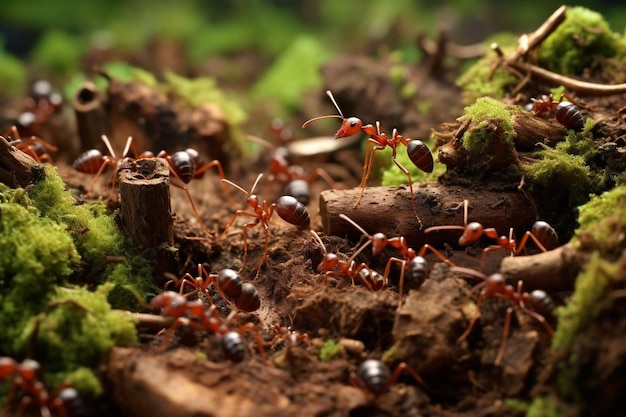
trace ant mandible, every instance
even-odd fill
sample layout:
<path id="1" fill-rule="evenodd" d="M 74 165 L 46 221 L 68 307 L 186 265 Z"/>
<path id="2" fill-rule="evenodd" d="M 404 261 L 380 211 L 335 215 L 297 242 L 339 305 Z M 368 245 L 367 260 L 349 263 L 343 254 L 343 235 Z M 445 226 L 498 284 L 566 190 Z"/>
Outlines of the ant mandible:
<path id="1" fill-rule="evenodd" d="M 516 289 L 511 285 L 507 284 L 503 274 L 497 273 L 487 276 L 480 272 L 467 268 L 455 267 L 450 270 L 456 272 L 470 274 L 484 280 L 472 288 L 471 292 L 480 291 L 476 301 L 476 307 L 479 308 L 486 299 L 491 298 L 503 299 L 512 301 L 515 305 L 507 308 L 505 321 L 500 348 L 494 364 L 498 367 L 501 363 L 505 352 L 507 338 L 510 332 L 511 318 L 515 306 L 524 313 L 542 324 L 550 336 L 553 336 L 554 331 L 545 316 L 551 315 L 555 308 L 554 302 L 544 290 L 535 290 L 530 293 L 523 290 L 523 282 L 519 280 Z M 471 318 L 469 326 L 466 330 L 457 340 L 462 341 L 468 337 L 475 325 L 479 317 L 478 313 Z"/>
<path id="2" fill-rule="evenodd" d="M 496 241 L 496 245 L 492 245 L 484 247 L 479 266 L 479 270 L 482 270 L 485 258 L 487 253 L 502 250 L 507 250 L 511 252 L 511 255 L 518 255 L 524 249 L 529 238 L 533 241 L 542 252 L 546 252 L 558 246 L 558 237 L 555 230 L 545 221 L 536 221 L 533 225 L 530 231 L 526 231 L 518 243 L 513 237 L 513 228 L 510 228 L 508 237 L 499 235 L 495 228 L 484 228 L 482 224 L 475 222 L 468 223 L 468 200 L 463 200 L 464 212 L 464 226 L 450 225 L 433 226 L 424 230 L 424 233 L 429 233 L 441 230 L 462 230 L 463 232 L 458 241 L 459 246 L 467 246 L 479 240 L 483 235 Z"/>
<path id="3" fill-rule="evenodd" d="M 265 352 L 262 339 L 256 326 L 251 322 L 241 325 L 234 330 L 230 330 L 230 324 L 237 316 L 236 312 L 232 311 L 226 319 L 220 318 L 214 305 L 208 307 L 199 299 L 188 301 L 183 295 L 173 291 L 164 291 L 150 300 L 150 305 L 161 310 L 162 316 L 173 317 L 174 321 L 168 330 L 159 351 L 166 349 L 179 326 L 184 325 L 200 331 L 209 331 L 218 336 L 225 356 L 233 362 L 240 362 L 244 359 L 246 347 L 241 336 L 246 332 L 252 333 L 262 358 L 266 360 Z"/>
<path id="4" fill-rule="evenodd" d="M 554 116 L 557 121 L 566 128 L 578 131 L 583 130 L 585 123 L 584 118 L 579 108 L 570 101 L 563 101 L 564 97 L 570 98 L 563 93 L 558 101 L 553 100 L 552 94 L 549 95 L 542 95 L 539 99 L 531 98 L 532 104 L 532 110 L 536 115 L 540 115 L 544 113 L 548 113 Z"/>
<path id="5" fill-rule="evenodd" d="M 217 274 L 210 274 L 202 264 L 197 264 L 198 274 L 195 278 L 189 272 L 181 277 L 172 279 L 166 282 L 163 290 L 168 290 L 169 286 L 179 287 L 179 293 L 186 297 L 193 296 L 199 292 L 203 292 L 207 300 L 212 304 L 212 299 L 209 291 L 209 287 L 212 283 L 224 301 L 232 300 L 237 308 L 245 312 L 249 312 L 256 311 L 260 306 L 260 296 L 255 286 L 250 283 L 243 283 L 239 274 L 234 270 L 227 268 L 223 269 Z M 184 292 L 187 287 L 194 288 L 189 292 Z"/>
<path id="6" fill-rule="evenodd" d="M 52 411 L 56 411 L 60 416 L 67 417 L 70 408 L 78 408 L 82 406 L 82 402 L 75 388 L 71 387 L 69 383 L 62 383 L 50 393 L 44 384 L 40 363 L 32 359 L 26 359 L 20 363 L 9 357 L 0 357 L 0 381 L 11 378 L 11 386 L 2 410 L 2 415 L 8 415 L 23 416 L 28 409 L 36 407 L 42 417 L 50 417 Z M 19 392 L 23 394 L 13 415 L 9 412 L 16 399 L 15 395 Z"/>
<path id="7" fill-rule="evenodd" d="M 419 288 L 427 278 L 427 265 L 424 255 L 429 250 L 441 260 L 451 266 L 455 266 L 450 260 L 429 244 L 424 244 L 417 254 L 415 250 L 409 247 L 405 237 L 404 236 L 389 238 L 384 234 L 380 232 L 371 235 L 357 223 L 349 217 L 343 213 L 338 216 L 347 221 L 360 231 L 368 240 L 359 248 L 359 252 L 369 245 L 372 244 L 372 253 L 375 257 L 379 254 L 388 246 L 395 248 L 400 254 L 402 258 L 394 257 L 390 257 L 387 263 L 383 276 L 383 283 L 387 282 L 392 263 L 398 263 L 401 269 L 398 289 L 399 297 L 398 306 L 400 306 L 402 301 L 403 295 L 405 271 L 409 273 L 409 279 L 413 288 Z"/>
<path id="8" fill-rule="evenodd" d="M 406 139 L 394 128 L 390 137 L 380 131 L 380 122 L 376 120 L 376 127 L 370 124 L 364 125 L 362 121 L 356 117 L 345 118 L 331 92 L 327 89 L 326 93 L 339 113 L 338 115 L 331 115 L 315 117 L 305 122 L 301 127 L 306 128 L 310 123 L 327 118 L 338 118 L 343 121 L 335 136 L 338 139 L 351 136 L 362 131 L 369 136 L 366 148 L 362 179 L 359 185 L 361 192 L 353 208 L 357 207 L 363 198 L 364 190 L 373 165 L 373 159 L 377 151 L 383 150 L 387 147 L 392 148 L 392 162 L 407 176 L 411 197 L 412 205 L 415 217 L 419 224 L 423 224 L 417 213 L 410 172 L 396 159 L 397 145 L 402 144 L 407 147 L 407 154 L 416 167 L 423 171 L 428 173 L 432 172 L 434 165 L 432 154 L 428 148 L 422 141 Z"/>
<path id="9" fill-rule="evenodd" d="M 259 197 L 253 193 L 263 175 L 261 172 L 257 177 L 250 191 L 246 191 L 238 185 L 226 179 L 222 179 L 223 182 L 231 185 L 246 195 L 247 195 L 247 203 L 253 212 L 246 211 L 242 209 L 237 210 L 229 222 L 225 227 L 222 236 L 225 236 L 226 232 L 234 223 L 239 216 L 245 216 L 254 218 L 254 222 L 243 224 L 243 234 L 244 256 L 239 272 L 243 269 L 247 259 L 247 229 L 255 226 L 259 224 L 263 226 L 265 236 L 264 251 L 255 276 L 258 277 L 261 268 L 267 257 L 268 244 L 269 238 L 269 228 L 270 220 L 273 215 L 274 211 L 285 221 L 299 228 L 308 228 L 310 225 L 310 217 L 304 205 L 291 196 L 283 196 L 270 205 L 265 199 L 261 204 Z"/>

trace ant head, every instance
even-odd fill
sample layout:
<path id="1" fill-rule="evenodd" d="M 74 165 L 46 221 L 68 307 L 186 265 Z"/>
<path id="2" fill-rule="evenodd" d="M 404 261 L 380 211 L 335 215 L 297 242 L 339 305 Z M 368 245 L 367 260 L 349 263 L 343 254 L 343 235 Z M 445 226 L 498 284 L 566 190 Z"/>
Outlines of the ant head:
<path id="1" fill-rule="evenodd" d="M 475 242 L 482 236 L 483 232 L 483 227 L 480 223 L 476 222 L 470 222 L 466 227 L 463 233 L 459 239 L 459 246 L 466 246 L 471 244 Z"/>
<path id="2" fill-rule="evenodd" d="M 317 266 L 317 272 L 321 272 L 330 270 L 331 269 L 338 264 L 339 259 L 337 255 L 333 253 L 326 253 L 323 258 L 322 262 Z"/>
<path id="3" fill-rule="evenodd" d="M 374 256 L 375 256 L 381 253 L 385 248 L 387 244 L 388 240 L 386 235 L 380 232 L 373 234 L 371 239 L 372 243 L 372 252 Z"/>
<path id="4" fill-rule="evenodd" d="M 304 128 L 313 122 L 319 120 L 327 118 L 337 118 L 342 119 L 342 123 L 340 127 L 335 136 L 336 140 L 337 139 L 348 137 L 360 132 L 362 126 L 362 122 L 358 117 L 353 117 L 345 118 L 342 112 L 330 90 L 327 90 L 326 93 L 339 113 L 338 115 L 331 115 L 316 117 L 309 120 L 305 122 L 301 127 Z"/>
<path id="5" fill-rule="evenodd" d="M 255 194 L 250 194 L 247 199 L 247 203 L 250 207 L 255 208 L 259 206 L 259 199 L 257 195 Z"/>

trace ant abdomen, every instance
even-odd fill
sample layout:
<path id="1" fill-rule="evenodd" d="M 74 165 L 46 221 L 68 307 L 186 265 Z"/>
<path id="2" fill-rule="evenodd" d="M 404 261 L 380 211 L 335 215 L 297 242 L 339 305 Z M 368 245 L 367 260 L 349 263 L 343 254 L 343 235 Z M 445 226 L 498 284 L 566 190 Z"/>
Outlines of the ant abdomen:
<path id="1" fill-rule="evenodd" d="M 227 268 L 222 270 L 218 274 L 217 279 L 217 283 L 219 287 L 226 296 L 227 297 L 232 300 L 236 300 L 241 297 L 242 293 L 242 280 L 239 274 L 235 271 L 231 269 Z"/>
<path id="2" fill-rule="evenodd" d="M 408 269 L 409 271 L 409 287 L 415 289 L 420 288 L 425 281 L 427 277 L 427 264 L 425 259 L 421 256 L 416 256 L 410 260 Z"/>
<path id="3" fill-rule="evenodd" d="M 421 170 L 427 173 L 432 173 L 434 166 L 434 162 L 432 154 L 428 147 L 420 140 L 416 139 L 409 141 L 406 147 L 407 149 L 407 153 L 411 161 Z"/>
<path id="4" fill-rule="evenodd" d="M 558 236 L 556 232 L 547 222 L 543 221 L 536 221 L 531 228 L 531 232 L 539 241 L 543 245 L 546 250 L 551 250 L 559 246 Z"/>
<path id="5" fill-rule="evenodd" d="M 276 212 L 283 220 L 297 227 L 304 228 L 308 228 L 310 225 L 310 217 L 306 208 L 306 207 L 293 196 L 281 196 L 276 202 Z"/>
<path id="6" fill-rule="evenodd" d="M 554 317 L 554 311 L 556 307 L 555 303 L 549 295 L 543 290 L 536 289 L 531 292 L 528 299 L 531 307 L 535 311 L 541 315 L 548 320 Z"/>
<path id="7" fill-rule="evenodd" d="M 585 123 L 584 118 L 579 108 L 574 104 L 568 101 L 561 101 L 556 107 L 554 112 L 556 120 L 567 128 L 577 130 L 579 131 L 583 129 Z"/>
<path id="8" fill-rule="evenodd" d="M 191 155 L 185 151 L 177 151 L 171 155 L 172 163 L 175 170 L 179 177 L 185 184 L 189 183 L 194 176 L 195 170 L 195 165 Z"/>
<path id="9" fill-rule="evenodd" d="M 310 198 L 310 186 L 308 182 L 302 179 L 294 179 L 287 184 L 284 190 L 284 195 L 295 197 L 297 201 L 304 205 L 308 205 Z"/>
<path id="10" fill-rule="evenodd" d="M 389 367 L 379 360 L 369 359 L 361 363 L 356 373 L 356 378 L 357 382 L 362 388 L 366 389 L 376 395 L 378 395 L 385 391 L 388 387 L 389 381 L 391 374 Z"/>
<path id="11" fill-rule="evenodd" d="M 242 289 L 241 294 L 236 300 L 235 298 L 235 304 L 237 308 L 245 312 L 251 312 L 255 311 L 260 308 L 261 301 L 260 300 L 260 296 L 257 289 L 253 284 L 249 283 L 244 283 L 241 288 Z"/>
<path id="12" fill-rule="evenodd" d="M 91 149 L 84 152 L 80 155 L 76 159 L 73 164 L 73 168 L 82 173 L 89 174 L 96 174 L 99 170 L 103 163 L 103 156 L 102 152 L 96 149 Z"/>
<path id="13" fill-rule="evenodd" d="M 245 346 L 242 338 L 240 334 L 235 331 L 228 331 L 222 336 L 221 341 L 223 351 L 226 357 L 231 361 L 236 363 L 240 362 L 244 359 L 245 355 Z"/>

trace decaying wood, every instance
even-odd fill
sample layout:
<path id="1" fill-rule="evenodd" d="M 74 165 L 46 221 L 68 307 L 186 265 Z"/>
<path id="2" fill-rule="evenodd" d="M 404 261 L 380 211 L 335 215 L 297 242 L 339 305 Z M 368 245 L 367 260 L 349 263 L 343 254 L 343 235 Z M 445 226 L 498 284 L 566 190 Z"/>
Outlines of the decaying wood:
<path id="1" fill-rule="evenodd" d="M 549 293 L 573 290 L 575 280 L 582 267 L 588 260 L 589 256 L 577 250 L 571 244 L 566 244 L 558 248 L 544 253 L 526 256 L 504 257 L 500 265 L 500 270 L 509 284 L 514 285 L 521 280 L 527 290 L 541 289 Z"/>
<path id="2" fill-rule="evenodd" d="M 170 176 L 168 162 L 161 157 L 125 161 L 118 169 L 118 177 L 121 200 L 121 213 L 124 226 L 134 243 L 139 247 L 145 249 L 157 248 L 163 245 L 173 246 L 173 222 L 170 201 Z"/>
<path id="3" fill-rule="evenodd" d="M 1 182 L 12 188 L 25 187 L 37 181 L 43 174 L 43 166 L 37 162 L 30 156 L 18 149 L 9 142 L 4 137 L 0 136 L 0 182 Z"/>
<path id="4" fill-rule="evenodd" d="M 521 191 L 495 191 L 474 189 L 457 186 L 446 186 L 435 183 L 419 184 L 415 182 L 414 187 L 417 212 L 423 223 L 421 229 L 413 214 L 409 186 L 371 187 L 366 188 L 361 203 L 355 208 L 353 207 L 361 191 L 360 188 L 345 190 L 325 190 L 320 195 L 320 213 L 325 234 L 348 236 L 356 240 L 361 236 L 360 232 L 338 215 L 345 214 L 371 234 L 381 232 L 390 237 L 405 236 L 410 247 L 417 249 L 426 243 L 437 246 L 447 243 L 453 245 L 458 241 L 461 231 L 442 231 L 425 234 L 423 230 L 428 227 L 439 225 L 464 225 L 463 202 L 466 198 L 469 202 L 469 221 L 478 221 L 486 227 L 493 227 L 506 236 L 512 226 L 518 235 L 530 228 L 535 220 L 535 213 L 531 203 Z"/>
<path id="5" fill-rule="evenodd" d="M 82 149 L 91 149 L 98 148 L 101 143 L 100 136 L 107 133 L 107 121 L 103 100 L 94 83 L 90 81 L 86 81 L 78 90 L 72 99 L 72 103 L 76 116 L 77 128 Z"/>

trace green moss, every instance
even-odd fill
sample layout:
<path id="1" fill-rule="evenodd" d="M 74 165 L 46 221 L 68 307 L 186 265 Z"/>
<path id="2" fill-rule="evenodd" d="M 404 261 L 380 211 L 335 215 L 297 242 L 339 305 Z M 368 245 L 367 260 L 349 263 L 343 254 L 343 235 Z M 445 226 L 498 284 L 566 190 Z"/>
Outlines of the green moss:
<path id="1" fill-rule="evenodd" d="M 507 415 L 512 417 L 513 416 L 524 416 L 528 410 L 529 406 L 528 402 L 526 401 L 515 398 L 508 398 L 504 400 L 504 404 L 507 410 Z"/>
<path id="2" fill-rule="evenodd" d="M 99 287 L 93 292 L 83 287 L 57 288 L 50 300 L 54 307 L 47 314 L 43 313 L 33 317 L 22 333 L 19 342 L 23 351 L 31 342 L 35 347 L 36 357 L 46 364 L 45 371 L 58 375 L 62 379 L 66 379 L 65 372 L 74 372 L 81 367 L 83 374 L 89 370 L 84 367 L 95 369 L 112 346 L 128 346 L 137 342 L 136 326 L 133 320 L 121 311 L 112 309 L 107 299 L 115 284 L 109 283 Z M 38 328 L 36 339 L 32 341 L 33 329 Z M 93 384 L 90 386 L 76 388 L 82 391 L 87 388 L 94 389 Z M 90 393 L 97 395 L 98 391 Z"/>
<path id="3" fill-rule="evenodd" d="M 10 98 L 15 98 L 21 96 L 25 91 L 27 84 L 27 74 L 25 66 L 21 60 L 7 52 L 4 48 L 4 41 L 0 36 L 0 62 L 3 62 L 0 66 L 0 85 L 4 86 L 2 94 L 7 96 Z"/>
<path id="4" fill-rule="evenodd" d="M 608 57 L 623 56 L 626 52 L 626 43 L 622 37 L 612 32 L 603 17 L 598 13 L 582 7 L 571 7 L 567 9 L 565 20 L 542 42 L 538 49 L 537 56 L 540 64 L 550 70 L 561 74 L 578 75 L 593 62 L 601 57 Z"/>
<path id="5" fill-rule="evenodd" d="M 513 139 L 515 134 L 512 121 L 512 115 L 507 105 L 495 99 L 488 97 L 481 97 L 473 104 L 465 108 L 463 117 L 471 119 L 472 123 L 471 127 L 466 131 L 463 137 L 463 147 L 472 154 L 486 156 L 497 156 L 506 154 L 510 155 L 514 153 L 514 143 Z"/>
<path id="6" fill-rule="evenodd" d="M 445 165 L 436 162 L 432 173 L 426 173 L 415 166 L 407 154 L 406 149 L 400 148 L 397 153 L 396 160 L 409 171 L 413 182 L 434 180 L 440 175 L 444 173 L 446 169 Z M 385 186 L 407 184 L 408 182 L 408 178 L 395 164 L 391 163 L 389 167 L 382 172 L 382 185 Z M 391 160 L 391 156 L 389 156 L 389 160 Z"/>
<path id="7" fill-rule="evenodd" d="M 519 81 L 516 77 L 509 72 L 505 70 L 497 68 L 501 59 L 492 53 L 488 53 L 485 57 L 475 62 L 464 71 L 456 81 L 456 85 L 463 89 L 464 95 L 464 102 L 468 104 L 474 102 L 479 98 L 487 96 L 495 98 L 502 98 L 510 88 L 516 85 Z M 503 33 L 486 41 L 485 46 L 495 42 L 502 48 L 505 53 L 517 47 L 517 36 L 507 33 Z"/>
<path id="8" fill-rule="evenodd" d="M 559 409 L 553 398 L 549 396 L 539 396 L 534 398 L 530 405 L 526 414 L 526 417 L 560 417 L 562 414 Z"/>
<path id="9" fill-rule="evenodd" d="M 343 352 L 343 347 L 339 344 L 333 340 L 330 339 L 325 341 L 319 352 L 319 357 L 321 361 L 328 361 L 332 359 Z"/>
<path id="10" fill-rule="evenodd" d="M 571 209 L 587 202 L 592 189 L 590 179 L 591 173 L 582 156 L 571 155 L 561 150 L 561 146 L 557 145 L 557 149 L 544 149 L 537 154 L 541 159 L 531 164 L 521 166 L 529 184 L 538 197 L 548 202 L 552 200 L 558 200 L 560 206 Z"/>
<path id="11" fill-rule="evenodd" d="M 66 77 L 75 72 L 79 65 L 84 46 L 83 42 L 83 38 L 70 35 L 64 32 L 56 30 L 49 30 L 44 35 L 31 54 L 32 61 L 37 67 L 46 69 L 57 76 L 62 77 Z"/>
<path id="12" fill-rule="evenodd" d="M 273 64 L 263 75 L 252 88 L 252 94 L 255 101 L 278 103 L 287 110 L 292 111 L 298 109 L 303 92 L 321 88 L 322 82 L 320 68 L 329 56 L 329 52 L 323 45 L 313 38 L 307 35 L 302 35 L 295 38 L 292 42 L 276 59 Z"/>

